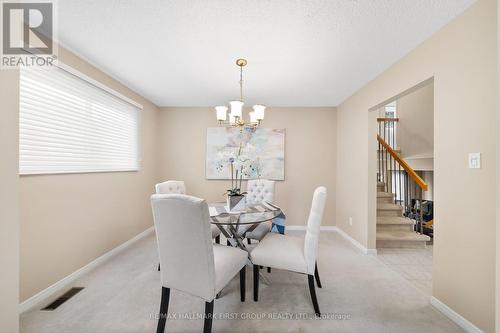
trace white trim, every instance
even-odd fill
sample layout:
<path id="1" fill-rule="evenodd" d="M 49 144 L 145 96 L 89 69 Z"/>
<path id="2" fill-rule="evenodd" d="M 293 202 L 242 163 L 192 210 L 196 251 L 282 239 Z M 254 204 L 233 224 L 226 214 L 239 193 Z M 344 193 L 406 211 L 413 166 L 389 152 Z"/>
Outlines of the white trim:
<path id="1" fill-rule="evenodd" d="M 285 225 L 285 230 L 298 231 L 304 231 L 306 230 L 306 226 L 289 225 Z"/>
<path id="2" fill-rule="evenodd" d="M 307 226 L 301 225 L 289 225 L 291 226 L 286 225 L 285 228 L 285 230 L 296 231 L 306 231 Z M 337 231 L 337 227 L 335 226 L 320 226 L 320 231 L 332 232 Z"/>
<path id="3" fill-rule="evenodd" d="M 18 305 L 18 309 L 19 313 L 23 313 L 31 309 L 45 301 L 53 295 L 66 287 L 75 280 L 92 270 L 120 252 L 131 246 L 131 245 L 147 236 L 155 230 L 153 226 L 144 231 L 106 253 L 57 282 L 33 296 Z"/>
<path id="4" fill-rule="evenodd" d="M 377 255 L 377 249 L 368 249 L 356 240 L 350 236 L 341 229 L 336 226 L 321 226 L 320 229 L 321 231 L 332 232 L 337 232 L 343 237 L 350 242 L 358 249 L 364 254 L 369 255 Z M 291 225 L 289 226 L 285 226 L 286 230 L 297 231 L 305 231 L 307 226 L 303 226 Z"/>
<path id="5" fill-rule="evenodd" d="M 364 246 L 341 229 L 337 227 L 337 232 L 347 240 L 350 242 L 364 254 L 369 255 L 377 255 L 377 249 L 369 249 Z"/>
<path id="6" fill-rule="evenodd" d="M 431 295 L 430 300 L 430 304 L 440 312 L 451 320 L 467 332 L 470 333 L 485 333 L 472 323 L 463 317 L 438 299 Z"/>
<path id="7" fill-rule="evenodd" d="M 61 61 L 57 61 L 57 67 L 97 87 L 109 93 L 114 96 L 119 98 L 132 105 L 142 110 L 144 106 L 140 104 L 104 84 L 98 81 L 66 64 Z"/>

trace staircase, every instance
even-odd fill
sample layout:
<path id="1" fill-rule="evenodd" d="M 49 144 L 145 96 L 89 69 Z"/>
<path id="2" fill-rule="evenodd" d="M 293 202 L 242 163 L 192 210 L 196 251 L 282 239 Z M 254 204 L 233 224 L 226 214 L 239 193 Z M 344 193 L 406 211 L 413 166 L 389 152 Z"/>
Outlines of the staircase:
<path id="1" fill-rule="evenodd" d="M 407 217 L 403 216 L 404 209 L 401 205 L 393 203 L 395 195 L 393 193 L 385 192 L 385 183 L 378 183 L 377 190 L 377 227 L 376 242 L 377 248 L 424 248 L 427 241 L 430 241 L 430 237 L 426 235 L 421 234 L 414 231 L 415 225 L 415 221 Z"/>
<path id="2" fill-rule="evenodd" d="M 418 175 L 400 156 L 395 146 L 395 126 L 399 118 L 379 118 L 379 133 L 377 137 L 379 147 L 378 151 L 377 194 L 377 223 L 376 244 L 377 248 L 424 248 L 430 237 L 422 233 L 422 213 L 419 209 L 423 201 L 423 192 L 427 191 L 428 186 Z"/>

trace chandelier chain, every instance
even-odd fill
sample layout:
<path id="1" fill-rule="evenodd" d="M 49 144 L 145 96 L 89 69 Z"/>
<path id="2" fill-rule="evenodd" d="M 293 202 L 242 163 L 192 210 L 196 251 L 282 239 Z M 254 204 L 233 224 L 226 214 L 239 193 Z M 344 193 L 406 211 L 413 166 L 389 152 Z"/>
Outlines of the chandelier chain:
<path id="1" fill-rule="evenodd" d="M 240 101 L 244 102 L 243 101 L 243 66 L 240 66 L 240 83 L 239 81 L 240 85 Z"/>

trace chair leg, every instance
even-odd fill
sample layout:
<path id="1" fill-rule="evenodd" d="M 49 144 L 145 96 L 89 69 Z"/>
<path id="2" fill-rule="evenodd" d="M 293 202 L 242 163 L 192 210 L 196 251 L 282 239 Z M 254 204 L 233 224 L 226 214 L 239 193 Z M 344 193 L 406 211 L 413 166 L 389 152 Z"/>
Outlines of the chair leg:
<path id="1" fill-rule="evenodd" d="M 205 313 L 204 326 L 203 333 L 211 333 L 212 328 L 213 310 L 214 306 L 214 302 L 213 300 L 210 302 L 205 302 Z"/>
<path id="2" fill-rule="evenodd" d="M 247 242 L 250 246 L 251 243 L 251 239 L 249 238 L 247 238 Z"/>
<path id="3" fill-rule="evenodd" d="M 240 294 L 241 302 L 245 302 L 246 284 L 246 264 L 240 271 Z"/>
<path id="4" fill-rule="evenodd" d="M 254 291 L 254 301 L 256 302 L 258 301 L 259 287 L 259 266 L 255 265 L 253 265 L 253 277 Z"/>
<path id="5" fill-rule="evenodd" d="M 270 273 L 271 273 L 271 267 L 267 267 L 267 272 Z"/>
<path id="6" fill-rule="evenodd" d="M 160 314 L 158 322 L 157 331 L 157 333 L 164 333 L 165 329 L 166 320 L 168 311 L 169 300 L 170 292 L 170 288 L 168 288 L 162 287 L 162 292 L 160 308 Z"/>
<path id="7" fill-rule="evenodd" d="M 219 235 L 215 237 L 215 243 L 220 244 L 220 235 Z"/>
<path id="8" fill-rule="evenodd" d="M 320 311 L 319 306 L 318 304 L 315 290 L 314 277 L 313 275 L 308 275 L 308 281 L 310 293 L 312 300 L 314 309 L 317 316 L 320 316 Z"/>
<path id="9" fill-rule="evenodd" d="M 322 288 L 322 287 L 319 275 L 318 270 L 317 262 L 316 262 L 314 275 L 315 277 L 318 288 Z"/>
<path id="10" fill-rule="evenodd" d="M 157 270 L 160 271 L 160 264 L 158 264 L 158 266 Z"/>

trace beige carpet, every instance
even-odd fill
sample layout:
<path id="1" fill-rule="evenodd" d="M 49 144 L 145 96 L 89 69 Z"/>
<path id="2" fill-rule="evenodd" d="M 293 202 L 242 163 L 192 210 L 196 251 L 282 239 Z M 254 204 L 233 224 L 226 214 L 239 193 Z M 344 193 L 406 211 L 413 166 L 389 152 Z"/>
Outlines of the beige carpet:
<path id="1" fill-rule="evenodd" d="M 261 284 L 259 303 L 252 300 L 252 279 L 251 268 L 247 267 L 247 300 L 243 304 L 239 299 L 239 280 L 236 276 L 224 290 L 223 297 L 215 301 L 214 313 L 226 319 L 214 320 L 212 332 L 398 332 L 463 332 L 460 328 L 430 306 L 429 297 L 400 275 L 372 256 L 362 255 L 338 234 L 334 232 L 322 232 L 320 239 L 319 271 L 323 286 L 317 293 L 321 312 L 329 318 L 313 319 L 313 310 L 307 286 L 307 278 L 303 275 L 275 270 L 271 274 L 263 273 L 270 281 L 270 285 Z M 160 295 L 159 274 L 156 269 L 157 263 L 155 239 L 152 234 L 76 282 L 74 286 L 84 286 L 84 290 L 52 312 L 42 312 L 37 309 L 21 315 L 21 333 L 111 332 L 128 333 L 156 332 L 155 315 L 159 308 Z M 178 318 L 167 321 L 166 332 L 202 332 L 203 320 L 196 317 L 204 311 L 204 301 L 172 290 L 169 312 Z"/>
<path id="2" fill-rule="evenodd" d="M 392 270 L 399 274 L 424 293 L 430 297 L 432 294 L 432 273 L 433 251 L 433 245 L 427 245 L 426 248 L 379 248 L 377 258 L 388 266 Z"/>

